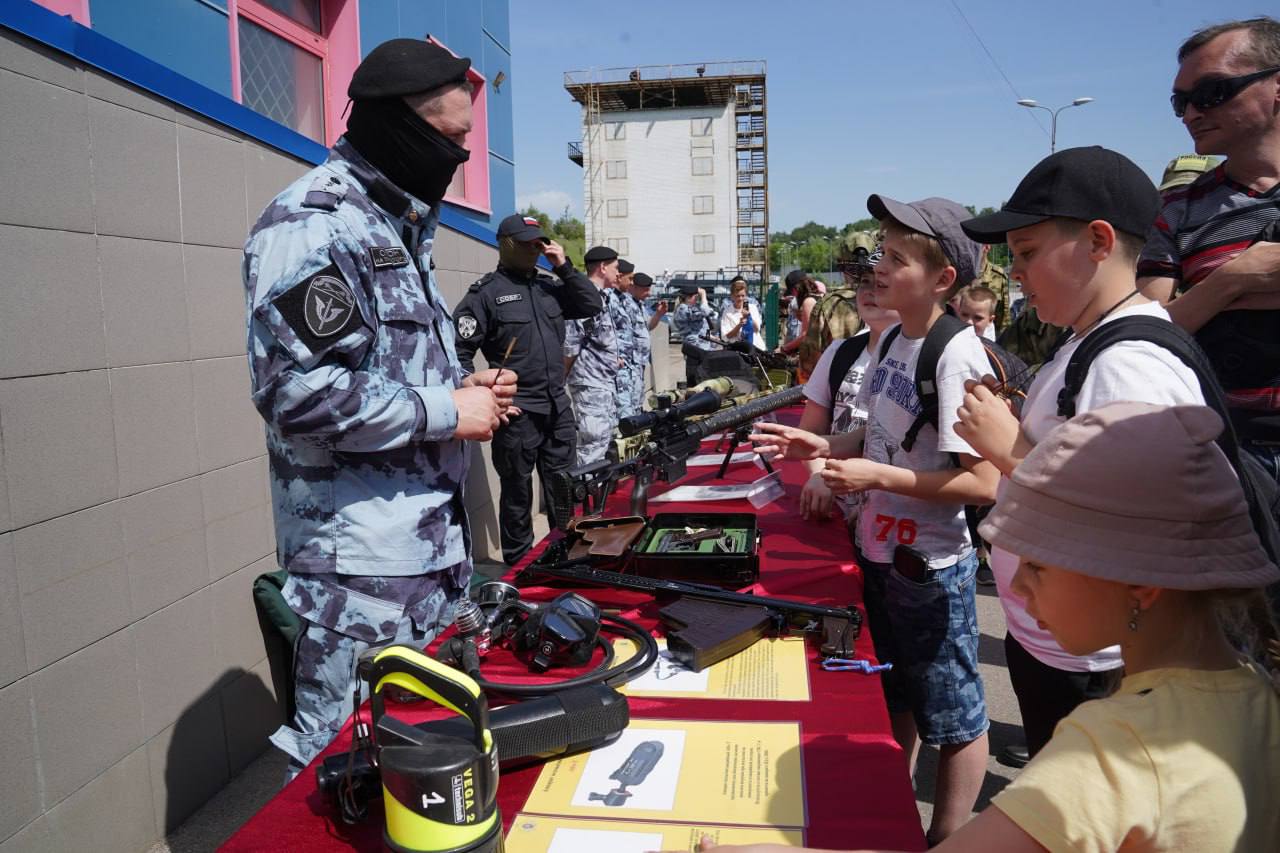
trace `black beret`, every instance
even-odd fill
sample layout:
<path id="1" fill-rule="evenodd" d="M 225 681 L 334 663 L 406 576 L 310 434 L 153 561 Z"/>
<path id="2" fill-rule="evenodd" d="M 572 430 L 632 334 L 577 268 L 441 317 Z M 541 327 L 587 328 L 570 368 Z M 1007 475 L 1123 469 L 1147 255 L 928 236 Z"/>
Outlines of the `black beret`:
<path id="1" fill-rule="evenodd" d="M 633 287 L 646 288 L 651 287 L 653 283 L 653 279 L 648 275 L 642 272 L 635 274 L 632 284 Z"/>
<path id="2" fill-rule="evenodd" d="M 348 89 L 348 96 L 353 100 L 362 100 L 395 97 L 432 90 L 453 83 L 464 82 L 471 63 L 469 58 L 456 57 L 439 45 L 424 40 L 400 38 L 384 42 L 376 47 L 364 58 L 355 71 Z"/>
<path id="3" fill-rule="evenodd" d="M 634 272 L 635 268 L 634 264 L 627 260 L 620 258 L 618 264 L 618 272 L 621 274 L 626 274 Z"/>
<path id="4" fill-rule="evenodd" d="M 699 289 L 697 283 L 688 283 L 680 286 L 679 290 L 682 295 L 692 295 L 697 293 Z"/>
<path id="5" fill-rule="evenodd" d="M 595 246 L 588 250 L 584 256 L 585 263 L 605 262 L 613 260 L 618 258 L 618 253 L 614 250 L 606 246 Z"/>

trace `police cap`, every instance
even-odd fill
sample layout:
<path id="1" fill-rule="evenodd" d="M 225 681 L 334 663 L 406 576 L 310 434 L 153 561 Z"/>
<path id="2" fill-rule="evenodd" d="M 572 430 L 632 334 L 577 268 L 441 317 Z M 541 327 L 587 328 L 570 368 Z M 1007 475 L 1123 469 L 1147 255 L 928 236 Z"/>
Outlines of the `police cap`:
<path id="1" fill-rule="evenodd" d="M 606 246 L 595 246 L 588 250 L 584 256 L 584 262 L 589 263 L 606 262 L 614 260 L 618 258 L 618 253 L 614 250 Z"/>
<path id="2" fill-rule="evenodd" d="M 395 97 L 432 90 L 453 83 L 464 82 L 471 63 L 469 58 L 456 57 L 439 45 L 424 40 L 399 38 L 384 42 L 376 47 L 364 58 L 355 71 L 348 89 L 348 95 L 353 101 Z"/>
<path id="3" fill-rule="evenodd" d="M 539 240 L 545 243 L 550 243 L 549 239 L 542 230 L 539 221 L 535 218 L 518 214 L 513 214 L 503 219 L 498 226 L 497 237 L 510 237 L 517 241 L 524 242 Z"/>
<path id="4" fill-rule="evenodd" d="M 642 272 L 635 274 L 632 283 L 632 288 L 648 288 L 652 286 L 653 280 L 650 276 Z"/>
<path id="5" fill-rule="evenodd" d="M 618 265 L 618 272 L 623 275 L 631 273 L 635 271 L 635 265 L 631 262 L 625 259 L 619 258 Z"/>

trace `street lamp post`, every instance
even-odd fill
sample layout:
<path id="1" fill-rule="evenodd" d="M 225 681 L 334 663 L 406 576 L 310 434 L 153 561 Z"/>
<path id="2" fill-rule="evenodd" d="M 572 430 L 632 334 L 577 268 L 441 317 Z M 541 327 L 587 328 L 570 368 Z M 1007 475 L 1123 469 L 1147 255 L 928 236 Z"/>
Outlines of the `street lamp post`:
<path id="1" fill-rule="evenodd" d="M 1082 106 L 1093 101 L 1092 97 L 1082 97 L 1074 99 L 1071 103 L 1054 110 L 1048 107 L 1041 105 L 1034 99 L 1020 99 L 1015 103 L 1024 107 L 1041 109 L 1051 113 L 1051 153 L 1056 152 L 1056 124 L 1059 113 L 1063 110 L 1072 107 Z"/>

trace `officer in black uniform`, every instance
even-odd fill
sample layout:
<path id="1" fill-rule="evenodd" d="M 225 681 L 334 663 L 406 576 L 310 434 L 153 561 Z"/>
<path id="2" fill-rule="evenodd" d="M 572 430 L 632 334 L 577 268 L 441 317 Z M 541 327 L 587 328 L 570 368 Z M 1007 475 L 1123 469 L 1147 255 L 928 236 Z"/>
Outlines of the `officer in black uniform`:
<path id="1" fill-rule="evenodd" d="M 509 345 L 513 346 L 504 366 L 522 377 L 507 424 L 496 431 L 492 443 L 492 461 L 500 479 L 499 522 L 503 559 L 513 566 L 533 545 L 532 516 L 532 473 L 536 466 L 542 484 L 544 509 L 550 514 L 549 479 L 552 472 L 570 467 L 574 456 L 576 433 L 574 416 L 567 393 L 563 349 L 566 320 L 594 317 L 604 307 L 600 290 L 569 262 L 562 247 L 544 235 L 536 219 L 515 214 L 504 219 L 498 227 L 499 267 L 472 285 L 454 311 L 457 334 L 456 352 L 465 373 L 473 371 L 475 351 L 480 350 L 492 368 L 500 365 Z M 545 254 L 556 276 L 537 270 L 538 256 Z M 550 518 L 553 525 L 567 520 Z"/>

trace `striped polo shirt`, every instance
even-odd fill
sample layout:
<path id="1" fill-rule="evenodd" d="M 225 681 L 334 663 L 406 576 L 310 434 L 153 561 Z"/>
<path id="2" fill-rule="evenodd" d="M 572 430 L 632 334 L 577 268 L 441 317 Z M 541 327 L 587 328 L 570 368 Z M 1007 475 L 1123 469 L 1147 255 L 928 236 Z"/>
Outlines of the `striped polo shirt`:
<path id="1" fill-rule="evenodd" d="M 1266 231 L 1280 232 L 1280 183 L 1264 193 L 1252 190 L 1228 178 L 1224 163 L 1187 186 L 1175 188 L 1164 194 L 1164 204 L 1139 261 L 1137 275 L 1174 278 L 1177 294 L 1187 291 L 1260 238 Z M 1227 393 L 1227 402 L 1242 437 L 1271 442 L 1280 440 L 1280 310 L 1250 311 L 1222 311 L 1198 331 L 1195 336 L 1211 360 Z M 1280 239 L 1274 232 L 1270 239 Z"/>

